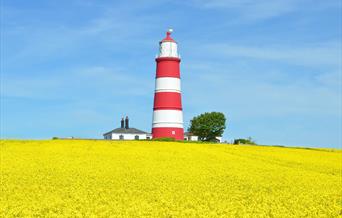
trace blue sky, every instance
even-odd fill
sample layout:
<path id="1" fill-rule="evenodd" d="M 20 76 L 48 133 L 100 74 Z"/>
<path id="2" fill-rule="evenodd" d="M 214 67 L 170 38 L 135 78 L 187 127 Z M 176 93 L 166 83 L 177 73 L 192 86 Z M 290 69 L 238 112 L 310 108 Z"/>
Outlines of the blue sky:
<path id="1" fill-rule="evenodd" d="M 211 1 L 201 0 L 178 1 L 156 0 L 133 1 L 57 0 L 42 1 L 2 0 L 1 10 L 1 138 L 32 138 L 36 139 L 71 136 L 93 138 L 101 138 L 103 133 L 119 126 L 120 118 L 126 114 L 131 118 L 131 126 L 148 131 L 151 129 L 155 68 L 154 58 L 158 50 L 158 42 L 164 37 L 166 29 L 170 27 L 174 29 L 173 37 L 178 41 L 182 58 L 181 69 L 185 128 L 193 116 L 210 111 L 224 112 L 228 120 L 224 138 L 229 141 L 238 138 L 251 136 L 257 143 L 264 144 L 321 147 L 341 147 L 342 136 L 341 75 L 342 64 L 341 1 L 285 0 L 215 0 Z"/>

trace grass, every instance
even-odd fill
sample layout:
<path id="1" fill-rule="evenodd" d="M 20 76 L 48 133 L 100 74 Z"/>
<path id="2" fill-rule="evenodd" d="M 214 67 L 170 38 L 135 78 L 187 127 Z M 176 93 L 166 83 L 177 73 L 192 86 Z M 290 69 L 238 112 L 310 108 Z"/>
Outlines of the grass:
<path id="1" fill-rule="evenodd" d="M 315 149 L 238 145 L 147 141 L 64 140 L 49 140 L 35 141 L 1 140 L 1 178 L 0 217 L 164 217 L 341 217 L 342 201 L 342 151 L 335 149 Z"/>

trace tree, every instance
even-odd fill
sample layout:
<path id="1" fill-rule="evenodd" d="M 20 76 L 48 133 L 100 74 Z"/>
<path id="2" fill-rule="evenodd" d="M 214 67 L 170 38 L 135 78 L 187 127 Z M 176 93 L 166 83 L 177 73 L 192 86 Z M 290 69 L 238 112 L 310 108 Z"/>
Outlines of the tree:
<path id="1" fill-rule="evenodd" d="M 217 141 L 216 137 L 222 136 L 223 133 L 226 127 L 225 125 L 226 119 L 223 113 L 217 112 L 207 112 L 194 117 L 190 122 L 190 126 L 188 129 L 188 131 L 195 135 L 197 135 L 201 141 Z"/>

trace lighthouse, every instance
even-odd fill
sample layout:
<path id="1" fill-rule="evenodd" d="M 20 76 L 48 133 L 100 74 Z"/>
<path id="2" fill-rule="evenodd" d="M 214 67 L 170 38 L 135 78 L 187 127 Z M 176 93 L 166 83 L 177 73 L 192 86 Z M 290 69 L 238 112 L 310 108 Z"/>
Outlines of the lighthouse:
<path id="1" fill-rule="evenodd" d="M 170 29 L 166 32 L 166 36 L 159 44 L 159 53 L 156 58 L 156 75 L 154 99 L 152 129 L 152 137 L 155 138 L 165 138 L 163 137 L 173 138 L 177 140 L 184 140 L 183 120 L 183 116 L 181 98 L 180 64 L 181 60 L 177 50 L 177 42 L 171 38 L 172 29 Z"/>

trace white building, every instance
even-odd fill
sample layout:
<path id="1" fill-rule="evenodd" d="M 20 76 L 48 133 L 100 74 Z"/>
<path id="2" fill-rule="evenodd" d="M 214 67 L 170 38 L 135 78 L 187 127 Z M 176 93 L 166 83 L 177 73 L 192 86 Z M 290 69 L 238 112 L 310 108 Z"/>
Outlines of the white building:
<path id="1" fill-rule="evenodd" d="M 184 135 L 184 140 L 187 141 L 198 141 L 198 136 L 196 136 L 189 132 L 185 132 Z"/>
<path id="2" fill-rule="evenodd" d="M 126 119 L 122 118 L 121 123 L 121 127 L 119 128 L 117 128 L 109 132 L 103 134 L 104 138 L 104 139 L 111 140 L 137 140 L 148 139 L 148 140 L 152 138 L 151 134 L 135 128 L 129 128 L 129 120 L 127 116 Z"/>
<path id="3" fill-rule="evenodd" d="M 198 136 L 193 135 L 193 133 L 187 132 L 185 132 L 184 135 L 184 140 L 189 141 L 199 141 L 199 140 Z M 222 137 L 216 137 L 217 142 L 223 143 L 222 142 Z"/>
<path id="4" fill-rule="evenodd" d="M 121 127 L 119 128 L 113 129 L 113 130 L 103 134 L 104 138 L 104 139 L 111 140 L 151 140 L 152 138 L 152 134 L 135 128 L 130 128 L 129 125 L 129 119 L 127 116 L 124 120 L 124 118 L 121 119 Z M 189 132 L 184 132 L 184 140 L 187 141 L 199 141 L 199 137 Z M 217 141 L 218 142 L 222 143 L 222 137 L 216 137 Z"/>

